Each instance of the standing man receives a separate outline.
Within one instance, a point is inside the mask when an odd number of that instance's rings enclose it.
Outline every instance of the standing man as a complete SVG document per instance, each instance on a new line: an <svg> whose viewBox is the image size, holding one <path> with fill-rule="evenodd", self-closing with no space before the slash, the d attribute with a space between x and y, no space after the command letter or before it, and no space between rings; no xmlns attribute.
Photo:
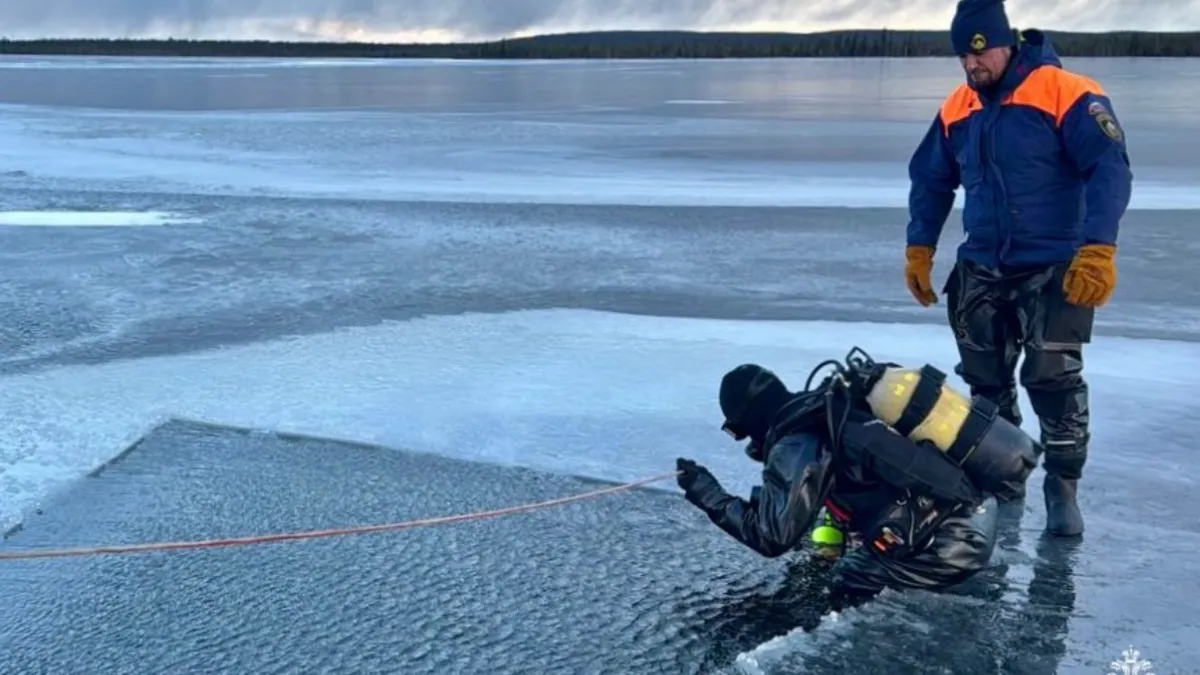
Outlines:
<svg viewBox="0 0 1200 675"><path fill-rule="evenodd" d="M1037 29L1014 33L1001 0L960 0L951 27L951 41L968 79L947 97L911 160L910 222L907 229L906 280L910 292L923 307L938 302L931 278L934 254L959 186L964 187L963 227L966 236L943 291L961 362L957 370L972 391L998 404L1001 415L1020 425L1015 375L1018 358L1025 351L1019 378L1039 419L1046 474L1044 485L1048 532L1061 536L1079 536L1084 528L1075 494L1087 456L1089 436L1088 388L1082 374L1082 345L1090 342L1095 308L1108 303L1117 282L1115 259L1119 222L1130 200L1132 178L1124 134L1106 92L1096 81L1065 70L1047 38Z"/></svg>

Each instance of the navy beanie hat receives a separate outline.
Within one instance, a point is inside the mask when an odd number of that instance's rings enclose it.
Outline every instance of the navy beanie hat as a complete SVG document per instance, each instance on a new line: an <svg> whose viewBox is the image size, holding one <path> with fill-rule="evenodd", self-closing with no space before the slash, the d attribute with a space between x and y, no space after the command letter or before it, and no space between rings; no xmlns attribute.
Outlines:
<svg viewBox="0 0 1200 675"><path fill-rule="evenodd" d="M958 55L981 52L990 48L1012 46L1016 44L1016 38L1012 30L1003 4L1004 0L959 0L950 30L954 52Z"/></svg>

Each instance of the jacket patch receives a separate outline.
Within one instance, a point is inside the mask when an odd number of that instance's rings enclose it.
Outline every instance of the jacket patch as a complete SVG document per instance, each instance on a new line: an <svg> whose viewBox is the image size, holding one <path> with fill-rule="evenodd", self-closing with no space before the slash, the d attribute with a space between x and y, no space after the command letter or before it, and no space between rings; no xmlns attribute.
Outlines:
<svg viewBox="0 0 1200 675"><path fill-rule="evenodd" d="M1104 105L1098 102L1094 102L1089 105L1088 110L1089 114L1093 116L1103 132L1111 139L1118 142L1122 140L1123 136L1123 132L1113 117Z"/></svg>
<svg viewBox="0 0 1200 675"><path fill-rule="evenodd" d="M1121 130L1121 127L1117 125L1117 120L1113 119L1107 109L1103 112L1097 113L1093 113L1092 117L1096 118L1096 124L1100 125L1100 131L1104 131L1104 135L1119 143L1124 134Z"/></svg>

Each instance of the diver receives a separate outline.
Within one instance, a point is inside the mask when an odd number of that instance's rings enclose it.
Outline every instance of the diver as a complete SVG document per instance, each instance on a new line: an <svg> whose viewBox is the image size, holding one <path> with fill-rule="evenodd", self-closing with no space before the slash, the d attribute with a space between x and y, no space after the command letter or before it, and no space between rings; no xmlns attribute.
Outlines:
<svg viewBox="0 0 1200 675"><path fill-rule="evenodd" d="M1037 461L1037 442L998 414L995 406L978 397L969 400L944 384L945 375L931 366L916 370L854 358L854 349L843 367L834 361L837 371L816 388L793 394L773 372L754 364L741 365L724 375L718 392L726 432L736 441L748 440L746 455L763 465L762 485L752 489L749 501L728 493L706 468L684 457L677 460L678 482L687 500L702 510L719 528L762 556L773 557L810 547L815 554L837 549L825 583L825 611L839 611L868 600L886 588L938 591L963 584L988 566L995 545L998 501L1018 500ZM823 510L828 520L818 523Z"/></svg>

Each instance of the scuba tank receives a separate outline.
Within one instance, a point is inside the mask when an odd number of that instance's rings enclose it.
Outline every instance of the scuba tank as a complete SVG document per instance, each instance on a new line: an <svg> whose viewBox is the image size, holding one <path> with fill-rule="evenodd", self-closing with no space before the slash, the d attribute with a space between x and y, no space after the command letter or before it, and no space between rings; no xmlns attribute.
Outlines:
<svg viewBox="0 0 1200 675"><path fill-rule="evenodd" d="M930 365L916 369L900 367L896 364L876 364L856 347L847 359L859 393L875 416L914 442L927 441L962 469L980 490L992 493L1002 500L1019 499L1024 493L1024 484L1036 465L1036 444L1024 431L998 414L998 406L981 397L967 397L946 383L946 374ZM864 358L852 360L857 350Z"/></svg>

